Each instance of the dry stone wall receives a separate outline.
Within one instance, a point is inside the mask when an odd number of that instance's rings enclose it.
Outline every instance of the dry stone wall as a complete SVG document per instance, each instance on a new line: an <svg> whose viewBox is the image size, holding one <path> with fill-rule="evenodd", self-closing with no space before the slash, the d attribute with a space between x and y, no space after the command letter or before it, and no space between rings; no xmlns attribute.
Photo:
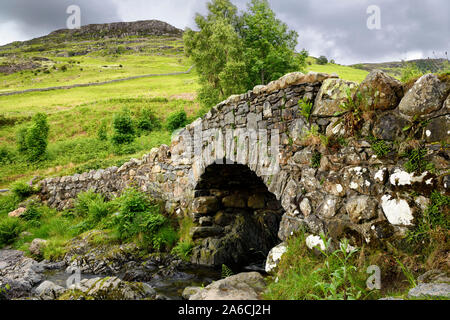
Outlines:
<svg viewBox="0 0 450 320"><path fill-rule="evenodd" d="M224 196L212 189L205 190L205 172L219 160L246 166L258 177L279 202L284 212L278 231L279 240L285 240L302 227L315 234L325 232L335 238L348 237L356 244L371 243L403 236L425 209L433 190L448 194L450 190L449 166L450 120L450 85L448 80L430 74L420 78L412 88L405 93L401 83L380 71L373 71L361 85L338 79L337 75L291 73L265 86L258 86L245 94L233 96L214 107L202 118L189 125L174 136L171 146L164 145L154 149L140 160L134 159L119 168L115 167L67 177L46 179L42 183L41 197L51 206L62 209L72 206L73 200L79 192L91 189L109 196L117 196L125 187L134 186L148 193L155 198L165 200L168 214L190 215L195 219L198 236L195 263L216 264L224 261L214 258L221 255L211 243L225 236L212 219L217 212L201 207L217 201L225 207ZM419 148L427 151L422 161L430 166L412 174L405 170L405 151ZM344 112L340 106L348 101L349 91L356 100L362 96L360 109ZM308 120L298 105L301 100L313 102L313 109ZM382 139L389 148L384 157L376 156L374 144ZM202 233L202 222L207 221L207 226L213 233ZM253 141L247 132L256 132L259 138ZM245 198L243 207L248 207L249 199ZM268 144L266 152L259 145ZM265 133L266 140L258 139Z"/></svg>

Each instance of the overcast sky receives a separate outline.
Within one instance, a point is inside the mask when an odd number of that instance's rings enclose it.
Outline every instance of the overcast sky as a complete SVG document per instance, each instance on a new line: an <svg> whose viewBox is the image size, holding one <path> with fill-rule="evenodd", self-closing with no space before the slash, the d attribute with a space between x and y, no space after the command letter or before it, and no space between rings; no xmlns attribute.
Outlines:
<svg viewBox="0 0 450 320"><path fill-rule="evenodd" d="M339 63L344 64L363 62L379 62L406 59L425 58L443 58L450 45L449 24L450 0L268 0L278 17L299 33L299 50L305 48L314 56L325 55ZM154 19L162 20L182 29L186 27L195 27L194 16L196 12L206 13L206 0L0 0L0 45L19 40L21 41L44 35L57 29L65 28L68 15L66 11L68 6L74 4L81 7L81 24L100 23ZM371 4L380 7L381 29L370 30L367 26L369 15L366 10ZM244 10L248 0L231 0L239 9Z"/></svg>

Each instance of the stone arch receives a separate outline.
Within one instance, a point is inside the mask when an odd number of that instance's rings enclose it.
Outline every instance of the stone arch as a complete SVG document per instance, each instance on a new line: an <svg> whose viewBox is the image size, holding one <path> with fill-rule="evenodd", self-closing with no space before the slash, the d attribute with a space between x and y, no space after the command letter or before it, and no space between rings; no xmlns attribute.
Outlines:
<svg viewBox="0 0 450 320"><path fill-rule="evenodd" d="M260 177L247 165L224 161L223 164L212 163L204 169L195 186L192 207L192 212L195 224L191 231L196 246L193 251L192 262L203 265L219 266L223 264L237 269L252 263L263 263L269 251L280 242L278 232L284 210L279 199L268 189L265 181Z"/></svg>

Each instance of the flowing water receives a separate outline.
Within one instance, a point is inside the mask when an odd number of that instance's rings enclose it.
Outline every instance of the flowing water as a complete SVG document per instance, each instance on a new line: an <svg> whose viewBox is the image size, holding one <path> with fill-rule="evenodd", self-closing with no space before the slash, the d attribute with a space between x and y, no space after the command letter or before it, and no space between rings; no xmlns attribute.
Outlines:
<svg viewBox="0 0 450 320"><path fill-rule="evenodd" d="M214 281L221 279L221 271L212 268L196 266L193 266L185 269L171 277L161 278L156 276L146 283L153 287L158 294L172 300L181 300L183 290L187 287L194 286L205 287ZM72 275L62 270L54 270L50 271L47 271L43 274L45 279L65 288L68 278ZM85 274L81 273L81 280L86 279L90 279L100 277L106 277L106 275L101 275ZM118 275L117 278L122 278L124 275Z"/></svg>

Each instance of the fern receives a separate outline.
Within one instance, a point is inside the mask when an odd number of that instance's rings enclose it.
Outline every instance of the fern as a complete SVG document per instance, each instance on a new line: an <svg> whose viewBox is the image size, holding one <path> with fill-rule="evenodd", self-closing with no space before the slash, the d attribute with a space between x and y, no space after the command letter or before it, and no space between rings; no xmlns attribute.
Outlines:
<svg viewBox="0 0 450 320"><path fill-rule="evenodd" d="M222 278L226 278L231 276L234 275L233 271L227 266L224 264L222 264Z"/></svg>

